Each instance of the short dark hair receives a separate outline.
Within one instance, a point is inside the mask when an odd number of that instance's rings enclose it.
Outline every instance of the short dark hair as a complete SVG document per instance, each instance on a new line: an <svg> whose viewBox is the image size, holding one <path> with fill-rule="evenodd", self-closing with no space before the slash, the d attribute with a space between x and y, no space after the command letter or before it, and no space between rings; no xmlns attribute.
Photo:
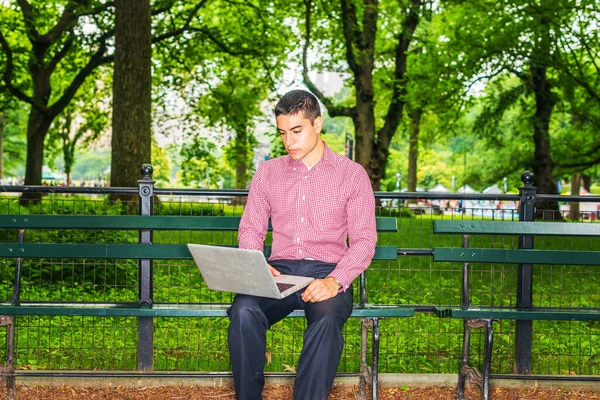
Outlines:
<svg viewBox="0 0 600 400"><path fill-rule="evenodd" d="M275 106L275 116L286 115L295 115L302 112L305 118L309 119L312 124L317 117L321 116L321 112L318 100L312 93L304 90L292 90L284 95Z"/></svg>

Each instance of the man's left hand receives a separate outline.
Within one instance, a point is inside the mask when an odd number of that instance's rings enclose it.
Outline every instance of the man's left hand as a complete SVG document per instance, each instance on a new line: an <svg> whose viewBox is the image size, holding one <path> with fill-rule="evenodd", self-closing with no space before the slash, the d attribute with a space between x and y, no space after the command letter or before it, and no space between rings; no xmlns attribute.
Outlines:
<svg viewBox="0 0 600 400"><path fill-rule="evenodd" d="M315 279L305 290L302 295L302 300L306 302L318 302L326 300L336 296L338 292L339 288L337 282L332 278L329 277L324 279Z"/></svg>

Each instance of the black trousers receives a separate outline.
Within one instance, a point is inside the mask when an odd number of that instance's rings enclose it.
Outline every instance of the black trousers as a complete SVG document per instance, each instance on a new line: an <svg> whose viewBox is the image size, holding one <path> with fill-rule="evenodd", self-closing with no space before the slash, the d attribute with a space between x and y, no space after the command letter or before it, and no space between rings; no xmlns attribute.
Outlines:
<svg viewBox="0 0 600 400"><path fill-rule="evenodd" d="M326 301L314 303L305 303L301 298L302 290L283 299L272 299L238 294L228 312L230 323L228 334L228 343L237 400L255 400L262 399L266 344L266 331L274 324L296 309L304 309L308 325L304 335L304 344L299 360L294 388L294 400L326 400L333 383L340 359L344 343L342 328L352 312L353 301L351 288ZM277 260L269 263L284 274L324 278L335 268L335 264L311 260Z"/></svg>

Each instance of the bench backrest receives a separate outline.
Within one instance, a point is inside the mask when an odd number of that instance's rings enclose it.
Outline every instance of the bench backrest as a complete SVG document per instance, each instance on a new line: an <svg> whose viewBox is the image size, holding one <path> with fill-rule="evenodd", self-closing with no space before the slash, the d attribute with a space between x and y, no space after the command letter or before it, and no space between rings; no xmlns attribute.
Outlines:
<svg viewBox="0 0 600 400"><path fill-rule="evenodd" d="M455 248L435 247L434 252L434 261L482 263L495 263L518 264L524 263L533 264L560 265L568 264L577 265L600 265L600 253L595 251L567 250L510 249L488 248ZM513 222L491 221L434 221L434 233L439 234L482 235L498 235L584 237L600 237L600 224L567 223L547 222Z"/></svg>
<svg viewBox="0 0 600 400"><path fill-rule="evenodd" d="M240 220L238 216L197 216L193 217L181 216L86 216L60 215L0 215L0 228L24 230L61 230L65 229L82 230L138 230L142 231L155 230L198 231L237 231ZM192 259L185 244L113 244L31 243L0 243L0 257L13 258L39 258L126 259ZM374 260L395 260L397 256L397 246L377 246ZM390 217L376 218L377 232L395 232L397 228L397 219ZM270 246L265 246L266 257L270 254Z"/></svg>
<svg viewBox="0 0 600 400"><path fill-rule="evenodd" d="M530 268L533 264L546 265L567 265L600 266L600 251L533 249L533 241L529 239L528 246L518 246L527 248L474 248L469 246L469 236L476 235L520 236L519 245L526 243L521 239L538 236L600 238L600 224L567 223L553 222L538 222L468 221L461 220L457 221L434 221L433 230L435 234L460 234L463 238L463 246L459 248L455 247L434 247L433 252L434 261L443 262L463 262L461 292L461 307L465 309L470 307L469 284L469 276L468 269L470 263L482 263L519 264L519 268L526 265Z"/></svg>

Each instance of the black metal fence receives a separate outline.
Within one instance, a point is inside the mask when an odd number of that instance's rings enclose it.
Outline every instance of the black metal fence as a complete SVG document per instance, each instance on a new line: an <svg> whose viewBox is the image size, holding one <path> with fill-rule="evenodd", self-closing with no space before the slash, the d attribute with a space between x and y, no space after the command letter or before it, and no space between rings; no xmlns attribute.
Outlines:
<svg viewBox="0 0 600 400"><path fill-rule="evenodd" d="M401 250L396 262L374 262L367 272L367 298L370 303L417 306L415 318L383 320L380 324L381 334L380 373L457 373L462 336L462 321L441 319L430 313L436 305L460 305L461 265L452 263L433 263L427 251L435 246L461 246L458 237L432 235L432 221L438 219L459 219L532 220L535 201L555 200L563 205L577 203L600 204L599 196L536 195L535 188L527 186L517 195L430 193L377 193L377 215L398 217L399 232L380 234L380 245L397 245ZM153 367L155 371L226 372L230 370L226 339L227 319L88 317L53 317L19 316L16 327L16 368L31 370L133 370ZM23 260L22 301L65 302L82 302L227 303L233 299L231 294L208 291L194 263L186 261L82 260L53 259L49 260ZM81 214L104 215L135 213L191 217L207 215L241 215L247 191L170 189L155 188L151 179L144 179L138 188L0 187L0 214ZM492 370L499 375L520 372L557 375L600 375L600 324L593 322L546 321L526 322L500 321L497 325ZM551 267L494 264L473 266L471 273L472 295L473 304L484 306L526 306L600 307L600 273L597 269L570 265ZM234 244L238 240L236 232L155 232L86 230L25 232L25 242L129 242ZM268 335L267 372L291 372L300 354L304 324L302 320L286 319L273 328ZM499 236L479 239L495 247L600 249L600 239L546 239L535 242ZM350 321L345 329L346 345L339 372L358 372L360 356L360 326L358 321ZM0 263L0 297L7 301L12 295L14 260L2 259ZM42 200L29 206L20 205L18 195L24 192L44 192ZM130 204L109 202L108 195L115 193L139 194L139 199ZM582 211L573 223L598 223L598 211ZM568 218L569 212L549 210L543 214L546 219ZM0 232L0 241L15 242L15 232ZM483 348L483 336L474 335L471 341Z"/></svg>

